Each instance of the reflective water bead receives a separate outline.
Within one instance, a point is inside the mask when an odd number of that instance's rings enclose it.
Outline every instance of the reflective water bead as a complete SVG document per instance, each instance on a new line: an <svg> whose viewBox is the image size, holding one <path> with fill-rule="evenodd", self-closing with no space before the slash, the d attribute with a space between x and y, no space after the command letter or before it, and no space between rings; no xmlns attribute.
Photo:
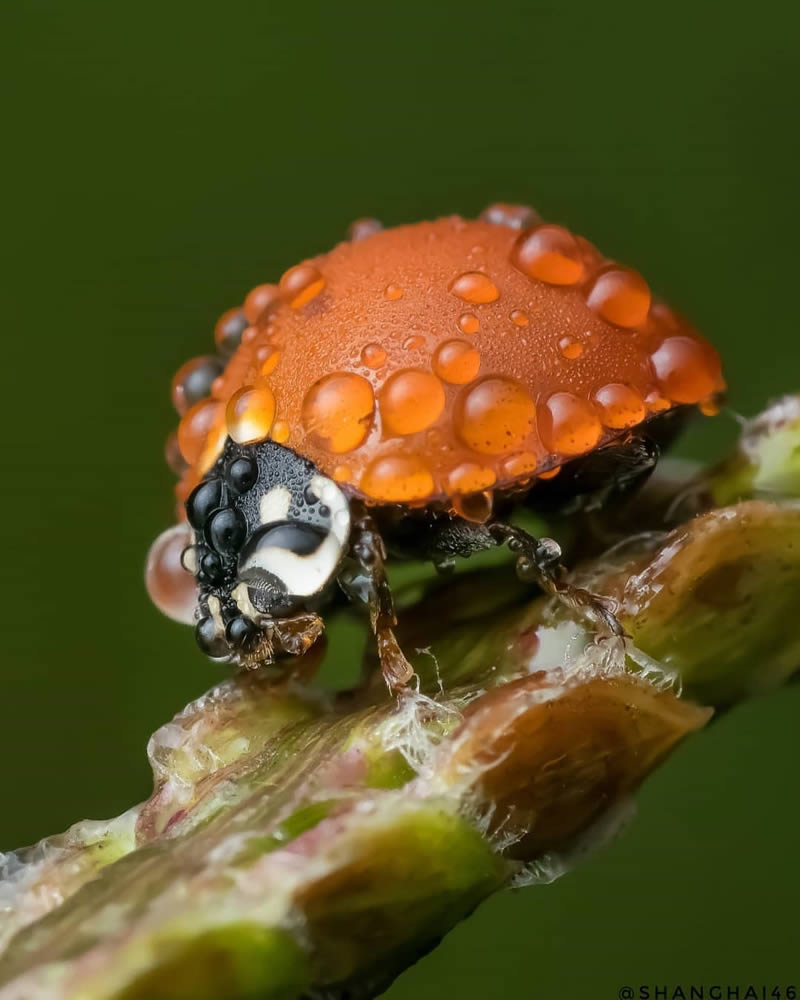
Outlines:
<svg viewBox="0 0 800 1000"><path fill-rule="evenodd" d="M522 479L527 478L535 473L537 466L537 456L531 452L522 452L517 454L510 456L503 462L502 471L504 478L511 479Z"/></svg>
<svg viewBox="0 0 800 1000"><path fill-rule="evenodd" d="M569 456L582 454L590 450L597 444L602 432L602 425L592 404L587 400L568 392L559 392L550 396L546 403L540 406L538 415L539 431L543 442L552 452Z"/></svg>
<svg viewBox="0 0 800 1000"><path fill-rule="evenodd" d="M281 294L279 286L272 284L261 284L252 289L245 299L243 307L246 318L250 324L256 324L264 319L267 314L279 306L281 301Z"/></svg>
<svg viewBox="0 0 800 1000"><path fill-rule="evenodd" d="M269 386L242 386L229 400L226 409L226 423L228 433L233 440L240 444L252 443L264 440L269 435L275 416L275 397Z"/></svg>
<svg viewBox="0 0 800 1000"><path fill-rule="evenodd" d="M547 470L539 473L537 478L544 480L548 480L553 479L558 476L561 471L561 465L556 465Z"/></svg>
<svg viewBox="0 0 800 1000"><path fill-rule="evenodd" d="M466 390L458 400L455 418L455 428L461 439L474 450L483 454L500 454L517 449L523 444L532 432L535 424L535 406L527 390L514 380L501 376L493 376L483 380Z"/></svg>
<svg viewBox="0 0 800 1000"><path fill-rule="evenodd" d="M452 384L465 384L473 380L478 374L480 367L480 353L471 343L455 339L442 343L434 354L433 363L434 370L443 380Z"/></svg>
<svg viewBox="0 0 800 1000"><path fill-rule="evenodd" d="M458 324L463 333L470 335L477 333L480 328L480 324L478 319L474 314L468 313L464 313L459 317Z"/></svg>
<svg viewBox="0 0 800 1000"><path fill-rule="evenodd" d="M487 275L479 271L464 272L452 281L449 287L449 291L464 301L474 304L486 304L496 301L500 295L499 290Z"/></svg>
<svg viewBox="0 0 800 1000"><path fill-rule="evenodd" d="M371 426L374 409L374 399L372 387L366 379L353 373L337 372L323 377L314 384L305 397L302 408L302 419L305 430L320 441L327 449L335 453L346 452L359 446L365 439Z"/></svg>
<svg viewBox="0 0 800 1000"><path fill-rule="evenodd" d="M409 369L395 374L388 379L379 393L379 403L383 428L391 434L408 435L425 429L433 424L443 411L445 404L445 391L439 379L432 373L414 369Z"/></svg>
<svg viewBox="0 0 800 1000"><path fill-rule="evenodd" d="M604 319L613 324L627 328L639 326L646 320L650 306L651 297L648 285L638 273L629 269L616 266L612 266L599 274L593 283L587 297L587 305L594 310Z"/></svg>
<svg viewBox="0 0 800 1000"><path fill-rule="evenodd" d="M515 229L524 229L542 222L539 215L532 207L524 205L507 203L496 203L487 207L480 215L480 220L498 225L503 225Z"/></svg>
<svg viewBox="0 0 800 1000"><path fill-rule="evenodd" d="M519 327L525 327L529 325L529 316L522 310L516 309L511 312L510 317L514 324Z"/></svg>
<svg viewBox="0 0 800 1000"><path fill-rule="evenodd" d="M434 489L434 481L429 469L421 458L411 455L396 455L378 458L370 464L363 474L360 485L363 492L371 498L388 502L408 502L425 499L430 496Z"/></svg>
<svg viewBox="0 0 800 1000"><path fill-rule="evenodd" d="M211 394L212 386L216 378L220 376L224 368L224 362L217 356L202 356L190 360L180 367L172 380L171 393L172 404L181 416L194 404L206 398Z"/></svg>
<svg viewBox="0 0 800 1000"><path fill-rule="evenodd" d="M390 283L384 288L384 297L391 301L399 300L403 295L403 289L398 285Z"/></svg>
<svg viewBox="0 0 800 1000"><path fill-rule="evenodd" d="M280 420L282 421L276 421L272 429L271 437L276 443L283 444L290 438L290 428L288 422Z"/></svg>
<svg viewBox="0 0 800 1000"><path fill-rule="evenodd" d="M262 363L259 372L262 377L267 376L273 373L280 359L280 352L272 348L269 353Z"/></svg>
<svg viewBox="0 0 800 1000"><path fill-rule="evenodd" d="M456 494L451 500L453 509L460 517L471 522L484 523L491 517L493 509L493 493L487 490L465 494Z"/></svg>
<svg viewBox="0 0 800 1000"><path fill-rule="evenodd" d="M307 262L295 266L286 271L280 280L280 291L287 299L291 308L298 309L304 306L314 299L325 287L325 280L316 266Z"/></svg>
<svg viewBox="0 0 800 1000"><path fill-rule="evenodd" d="M648 393L645 397L645 402L647 409L651 412L662 412L670 409L672 405L671 401L658 391L655 390Z"/></svg>
<svg viewBox="0 0 800 1000"><path fill-rule="evenodd" d="M360 357L363 364L370 369L378 369L383 366L387 357L387 353L381 345L376 343L369 343L362 349Z"/></svg>
<svg viewBox="0 0 800 1000"><path fill-rule="evenodd" d="M173 431L168 436L165 445L164 455L168 466L176 476L182 476L188 466L181 453L177 438L177 433Z"/></svg>
<svg viewBox="0 0 800 1000"><path fill-rule="evenodd" d="M511 255L511 261L517 268L530 277L555 285L571 285L580 281L584 273L584 268L582 252L574 236L565 228L555 225L541 225L522 234L515 243Z"/></svg>
<svg viewBox="0 0 800 1000"><path fill-rule="evenodd" d="M226 356L233 354L240 344L243 332L248 327L249 323L243 309L235 308L223 313L216 325L214 335L215 342L220 353Z"/></svg>
<svg viewBox="0 0 800 1000"><path fill-rule="evenodd" d="M350 467L345 465L339 465L335 467L333 475L334 480L338 482L349 482L352 478L352 471Z"/></svg>
<svg viewBox="0 0 800 1000"><path fill-rule="evenodd" d="M216 400L206 399L194 404L182 417L178 427L177 438L181 454L189 466L194 465L198 460L203 450L210 431L221 412L221 404Z"/></svg>
<svg viewBox="0 0 800 1000"><path fill-rule="evenodd" d="M627 385L619 383L611 383L597 390L594 395L594 400L600 410L602 422L606 427L613 429L622 429L632 427L642 422L646 415L646 408L641 397L634 389Z"/></svg>
<svg viewBox="0 0 800 1000"><path fill-rule="evenodd" d="M364 217L356 220L348 227L347 236L350 241L354 242L358 242L383 230L384 226L380 221L374 218Z"/></svg>
<svg viewBox="0 0 800 1000"><path fill-rule="evenodd" d="M723 387L719 359L713 349L690 337L676 336L665 339L651 358L653 369L664 392L673 401L679 403L695 403L705 400Z"/></svg>
<svg viewBox="0 0 800 1000"><path fill-rule="evenodd" d="M561 338L558 344L560 353L568 360L575 360L583 354L584 348L583 343L568 335Z"/></svg>
<svg viewBox="0 0 800 1000"><path fill-rule="evenodd" d="M497 477L495 471L491 468L473 463L462 463L453 470L448 477L448 487L452 493L467 494L485 490L494 485Z"/></svg>
<svg viewBox="0 0 800 1000"><path fill-rule="evenodd" d="M145 582L148 593L155 606L164 614L174 620L186 624L192 624L197 603L197 590L194 578L183 566L182 557L184 550L191 546L193 540L191 528L185 522L174 526L161 533L152 544L148 553L145 570Z"/></svg>

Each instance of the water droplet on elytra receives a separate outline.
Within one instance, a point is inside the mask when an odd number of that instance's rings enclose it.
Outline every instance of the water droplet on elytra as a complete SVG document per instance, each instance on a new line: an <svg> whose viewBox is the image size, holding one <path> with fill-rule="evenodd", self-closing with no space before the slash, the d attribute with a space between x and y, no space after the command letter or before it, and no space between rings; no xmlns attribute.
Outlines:
<svg viewBox="0 0 800 1000"><path fill-rule="evenodd" d="M363 364L370 369L378 369L385 363L387 356L387 352L380 344L374 343L369 343L362 349L360 357Z"/></svg>
<svg viewBox="0 0 800 1000"><path fill-rule="evenodd" d="M393 374L383 386L378 397L383 428L391 434L408 435L425 429L433 424L443 411L445 403L445 393L442 384L434 374L419 370L410 369Z"/></svg>
<svg viewBox="0 0 800 1000"><path fill-rule="evenodd" d="M473 380L478 374L480 367L480 355L478 351L471 343L461 340L454 339L446 341L438 347L434 355L433 362L434 371L445 381L454 384L465 384Z"/></svg>
<svg viewBox="0 0 800 1000"><path fill-rule="evenodd" d="M337 372L323 377L314 384L306 395L302 407L302 421L306 432L333 453L343 453L358 447L364 440L369 432L374 411L374 399L372 387L365 378L350 372Z"/></svg>
<svg viewBox="0 0 800 1000"><path fill-rule="evenodd" d="M463 333L470 335L475 334L480 328L480 324L477 317L470 313L464 313L459 317L458 324Z"/></svg>
<svg viewBox="0 0 800 1000"><path fill-rule="evenodd" d="M454 423L458 435L470 448L482 454L501 454L517 449L532 433L535 422L535 406L527 390L514 380L503 376L493 376L486 378L464 391L458 401Z"/></svg>
<svg viewBox="0 0 800 1000"><path fill-rule="evenodd" d="M487 304L495 301L499 298L500 293L497 287L485 273L477 271L463 273L453 280L449 287L450 292L464 301L474 304Z"/></svg>

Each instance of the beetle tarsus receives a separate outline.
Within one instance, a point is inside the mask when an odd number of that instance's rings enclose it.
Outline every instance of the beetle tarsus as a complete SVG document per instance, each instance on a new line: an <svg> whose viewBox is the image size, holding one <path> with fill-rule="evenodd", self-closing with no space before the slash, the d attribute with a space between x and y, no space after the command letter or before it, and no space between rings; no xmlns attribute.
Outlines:
<svg viewBox="0 0 800 1000"><path fill-rule="evenodd" d="M510 550L517 555L517 572L522 580L535 580L545 592L559 599L565 606L592 620L607 635L613 637L625 637L625 630L615 615L614 606L609 599L575 586L566 580L566 571L561 562L561 547L551 538L538 539L517 526L496 522L486 526L497 544L507 544Z"/></svg>
<svg viewBox="0 0 800 1000"><path fill-rule="evenodd" d="M369 514L364 508L355 512L352 525L353 537L351 552L367 582L366 592L358 594L365 602L368 608L371 626L376 642L383 675L389 689L395 693L404 690L414 675L414 670L402 651L394 632L397 621L391 588L385 572L386 549L382 538Z"/></svg>

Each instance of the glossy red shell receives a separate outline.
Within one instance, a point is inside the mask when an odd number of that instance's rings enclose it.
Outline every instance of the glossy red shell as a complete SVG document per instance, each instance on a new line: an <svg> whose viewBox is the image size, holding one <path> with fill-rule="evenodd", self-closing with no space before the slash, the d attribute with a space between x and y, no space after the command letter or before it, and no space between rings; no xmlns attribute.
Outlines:
<svg viewBox="0 0 800 1000"><path fill-rule="evenodd" d="M310 458L324 472L369 501L422 504L490 485L495 489L551 472L564 462L625 434L653 413L680 404L706 404L725 388L716 351L689 325L653 298L642 276L603 258L588 242L555 225L529 227L456 218L374 231L290 269L256 308L250 295L242 342L213 388L214 403L187 415L178 438L190 467L181 488L181 495L214 463L228 432L243 442L270 436Z"/></svg>

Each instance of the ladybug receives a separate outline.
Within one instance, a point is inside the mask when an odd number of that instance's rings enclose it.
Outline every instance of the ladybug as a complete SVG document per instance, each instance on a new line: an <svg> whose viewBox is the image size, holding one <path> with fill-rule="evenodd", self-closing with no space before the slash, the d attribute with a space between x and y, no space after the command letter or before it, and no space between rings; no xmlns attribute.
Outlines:
<svg viewBox="0 0 800 1000"><path fill-rule="evenodd" d="M251 668L308 649L323 632L322 610L338 591L367 605L386 681L392 690L406 686L413 673L394 636L395 614L385 571L386 556L428 558L441 568L480 550L506 544L517 556L517 570L595 621L601 635L623 634L609 601L567 583L555 541L535 538L508 520L514 506L578 511L613 502L641 484L693 409L711 413L724 387L718 354L686 321L654 297L640 274L604 257L592 244L559 225L546 224L528 207L496 204L474 221L455 217L386 229L369 218L353 224L347 242L287 270L278 283L258 285L215 326L216 353L184 364L173 380L172 397L181 421L167 448L168 459L181 478L177 489L182 523L164 533L151 548L146 579L157 606L179 620L194 622L198 644L210 656Z"/></svg>

